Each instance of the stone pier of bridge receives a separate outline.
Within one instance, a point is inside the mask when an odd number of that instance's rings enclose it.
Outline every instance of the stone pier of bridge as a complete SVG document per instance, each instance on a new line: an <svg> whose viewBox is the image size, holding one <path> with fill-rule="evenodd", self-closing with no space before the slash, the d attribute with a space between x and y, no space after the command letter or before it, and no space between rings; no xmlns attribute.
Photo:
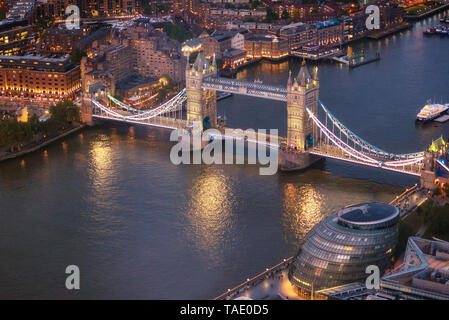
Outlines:
<svg viewBox="0 0 449 320"><path fill-rule="evenodd" d="M279 151L280 169L288 171L304 169L320 159L320 156L312 155L308 152L318 140L318 130L309 116L305 107L307 106L316 116L318 112L319 88L318 69L315 67L312 77L304 60L298 74L295 78L290 73L287 85L287 136L286 143L283 143ZM196 120L201 123L201 130L217 127L217 114L216 91L213 89L206 89L202 86L203 80L213 77L218 77L215 56L210 62L201 51L197 57L195 63L191 66L187 63L186 73L187 117L187 121L191 126Z"/></svg>

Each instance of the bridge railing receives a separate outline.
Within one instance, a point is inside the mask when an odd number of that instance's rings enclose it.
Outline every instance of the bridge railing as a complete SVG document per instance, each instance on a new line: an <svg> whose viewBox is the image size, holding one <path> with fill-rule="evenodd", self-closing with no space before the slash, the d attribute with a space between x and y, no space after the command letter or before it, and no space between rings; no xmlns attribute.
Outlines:
<svg viewBox="0 0 449 320"><path fill-rule="evenodd" d="M287 269L293 261L293 256L283 260L281 263L280 263L270 268L268 268L263 272L251 278L249 278L244 282L225 292L214 299L215 300L229 300L231 299L245 290L255 286L269 277L275 274Z"/></svg>

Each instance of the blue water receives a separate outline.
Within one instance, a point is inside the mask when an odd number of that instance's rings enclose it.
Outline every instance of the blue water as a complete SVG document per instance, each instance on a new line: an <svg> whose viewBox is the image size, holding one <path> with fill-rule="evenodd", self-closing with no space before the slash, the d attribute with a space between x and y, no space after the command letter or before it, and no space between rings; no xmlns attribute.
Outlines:
<svg viewBox="0 0 449 320"><path fill-rule="evenodd" d="M372 168L367 169L330 160L303 173L260 176L257 165L172 165L169 160L170 146L167 131L111 124L90 129L23 158L0 163L0 298L74 298L209 299L296 252L303 237L322 218L343 206L366 201L388 202L406 187L416 183L417 179ZM435 17L417 23L412 29L378 41L362 41L352 46L355 51L362 49L381 53L381 61L350 70L335 63L320 63L319 68L321 101L347 126L376 146L395 152L410 152L422 150L435 138L443 134L448 137L448 124L432 124L418 128L414 122L416 114L429 98L449 102L449 64L447 58L449 39L436 37L423 38L422 31L425 26L439 23ZM285 133L286 121L285 104L256 98L236 96L219 102L219 112L227 115L229 126L245 128L276 128ZM246 79L261 78L265 83L286 84L289 69L296 75L301 61L294 59L278 64L265 62L242 71L236 77ZM65 290L65 267L72 264L78 265L81 272L81 289L77 292Z"/></svg>

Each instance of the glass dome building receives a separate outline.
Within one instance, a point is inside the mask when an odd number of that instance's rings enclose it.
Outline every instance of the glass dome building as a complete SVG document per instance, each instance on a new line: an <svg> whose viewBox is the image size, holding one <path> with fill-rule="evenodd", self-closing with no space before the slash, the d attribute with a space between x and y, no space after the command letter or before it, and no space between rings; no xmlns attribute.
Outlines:
<svg viewBox="0 0 449 320"><path fill-rule="evenodd" d="M374 265L378 266L382 275L386 269L391 263L398 236L399 209L393 206L379 203L364 203L357 205L346 207L326 218L318 224L308 233L302 246L292 263L289 272L289 280L295 287L300 295L309 296L311 292L352 282L364 282L368 275L365 273L367 265Z"/></svg>

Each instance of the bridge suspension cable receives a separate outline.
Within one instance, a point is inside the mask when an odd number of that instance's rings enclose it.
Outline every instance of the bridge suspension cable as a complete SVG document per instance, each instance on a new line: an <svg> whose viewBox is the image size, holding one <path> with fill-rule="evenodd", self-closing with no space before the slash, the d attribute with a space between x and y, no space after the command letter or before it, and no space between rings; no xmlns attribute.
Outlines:
<svg viewBox="0 0 449 320"><path fill-rule="evenodd" d="M327 127L327 117L324 125L311 110L306 105L306 110L314 123L320 129L320 135L324 134L327 140L327 144L320 140L318 144L311 151L312 153L348 161L376 167L381 167L386 169L415 175L419 175L420 167L423 160L423 153L415 153L413 157L407 157L401 158L397 157L392 160L386 161L384 153L377 153L373 152L374 146L369 147L361 142L365 140L363 140L351 132L351 137L349 137L348 129L339 123L332 121L332 130ZM340 133L338 137L335 131L335 127L339 128ZM341 134L346 135L347 139L343 139ZM353 141L353 146L350 145L349 140ZM361 150L356 150L358 146ZM347 156L343 156L342 152ZM327 150L324 152L323 148Z"/></svg>
<svg viewBox="0 0 449 320"><path fill-rule="evenodd" d="M121 118L125 120L139 121L143 121L171 112L178 110L187 99L186 94L186 89L182 89L179 93L169 100L161 105L157 107L147 111L142 111L137 114L125 115L119 113L114 110L103 105L97 101L93 99L92 101L96 107L108 114L115 117ZM128 105L109 95L108 94L108 98L113 102L119 106L129 111L133 111L138 110Z"/></svg>
<svg viewBox="0 0 449 320"><path fill-rule="evenodd" d="M412 153L404 154L398 154L390 153L375 146L369 143L362 138L357 135L349 129L336 118L324 105L320 100L318 100L321 107L324 112L326 117L330 119L332 124L337 127L341 134L345 135L347 138L347 140L351 140L354 144L359 146L362 151L365 150L370 154L374 156L383 158L392 159L397 159L404 160L421 158L423 156L423 152Z"/></svg>

